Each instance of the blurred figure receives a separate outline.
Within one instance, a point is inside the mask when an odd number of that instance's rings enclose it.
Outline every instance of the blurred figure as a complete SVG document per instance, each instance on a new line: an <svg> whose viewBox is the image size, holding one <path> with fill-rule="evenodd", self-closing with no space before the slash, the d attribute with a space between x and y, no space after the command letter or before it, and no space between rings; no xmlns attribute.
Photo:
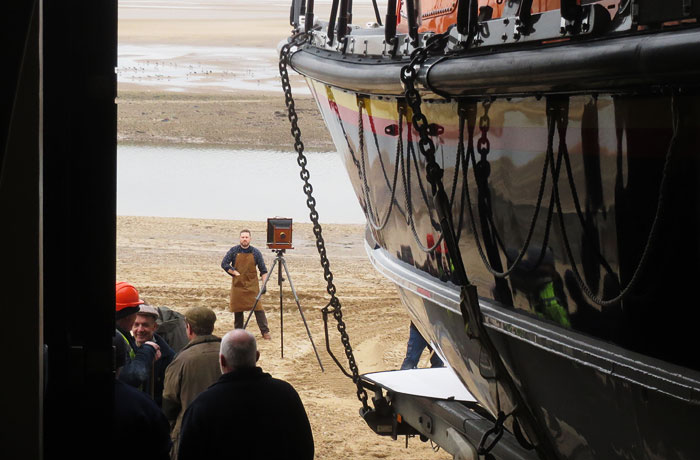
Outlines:
<svg viewBox="0 0 700 460"><path fill-rule="evenodd" d="M431 367L444 367L444 363L436 353L432 349L432 348L417 329L413 322L411 322L410 327L406 353L405 358L401 366L401 370L412 369L416 368L423 352L426 347L431 351L430 361L431 363Z"/></svg>
<svg viewBox="0 0 700 460"><path fill-rule="evenodd" d="M553 250L548 246L543 252L541 247L534 246L529 248L525 256L513 270L510 277L511 289L514 295L520 293L525 295L532 310L538 317L552 321L570 329L571 325L568 310L568 306L563 281L555 267L555 260ZM517 251L511 248L507 248L506 255L508 266L512 265L517 256Z"/></svg>
<svg viewBox="0 0 700 460"><path fill-rule="evenodd" d="M312 432L302 401L293 387L287 382L273 378L255 365L260 355L257 349L255 339L250 332L240 329L235 329L224 336L219 357L222 375L216 383L197 397L186 411L182 426L179 451L179 460L232 458L259 459L273 459L286 458L298 460L312 459L314 455L314 445ZM231 442L234 435L236 443Z"/></svg>
<svg viewBox="0 0 700 460"><path fill-rule="evenodd" d="M123 459L132 457L136 453L141 458L152 460L168 460L171 445L168 422L160 409L148 396L118 379L120 373L127 361L128 345L118 333L113 338L113 346L115 350L114 408L111 451L107 458Z"/></svg>
<svg viewBox="0 0 700 460"><path fill-rule="evenodd" d="M149 392L159 407L162 407L162 395L164 384L165 370L172 361L176 354L166 341L156 331L158 328L157 319L159 316L158 310L150 305L142 304L131 329L131 333L135 340L137 346L141 347L147 342L151 341L156 343L160 348L161 358L154 363L153 371L147 387Z"/></svg>
<svg viewBox="0 0 700 460"><path fill-rule="evenodd" d="M190 404L198 395L216 381L221 375L219 364L219 352L221 339L213 334L216 317L215 313L210 309L205 307L191 307L185 313L186 330L189 342L174 359L165 372L165 378L163 394L163 410L172 428L171 434L174 446L172 452L172 458L177 459L178 442L183 415Z"/></svg>
<svg viewBox="0 0 700 460"><path fill-rule="evenodd" d="M165 340L175 353L179 352L188 342L184 315L179 312L164 306L154 307L158 315L157 321L158 329L158 335Z"/></svg>

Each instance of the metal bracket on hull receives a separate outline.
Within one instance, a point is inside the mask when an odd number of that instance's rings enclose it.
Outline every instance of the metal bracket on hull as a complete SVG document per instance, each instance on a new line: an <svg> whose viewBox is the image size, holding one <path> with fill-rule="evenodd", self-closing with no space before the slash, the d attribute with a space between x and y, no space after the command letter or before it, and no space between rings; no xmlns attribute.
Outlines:
<svg viewBox="0 0 700 460"><path fill-rule="evenodd" d="M382 407L383 414L381 418L374 416L364 419L376 433L396 439L398 435L412 436L419 435L422 441L431 440L453 455L455 459L475 460L479 458L477 446L484 435L493 427L494 421L488 418L484 411L476 405L472 396L466 393L462 385L454 376L449 368L427 368L402 371L389 371L362 375L363 379L376 388L374 402ZM494 445L489 453L496 458L515 460L534 460L538 456L532 451L528 451L520 447L515 437L504 430L499 441Z"/></svg>
<svg viewBox="0 0 700 460"><path fill-rule="evenodd" d="M540 453L546 456L554 457L554 449L548 443L530 408L526 405L523 397L509 372L505 367L505 361L486 332L475 286L469 281L452 220L452 209L442 180L444 171L437 162L435 156L435 145L429 134L428 121L421 108L422 99L415 87L418 71L424 64L429 55L443 50L448 34L441 34L431 38L425 48L413 52L411 63L401 68L401 80L405 88L405 97L413 113L412 118L413 127L419 134L418 147L426 162L426 179L430 183L435 206L439 216L442 233L453 262L452 278L460 287L460 306L463 318L468 320L465 325L469 338L477 340L488 360L494 364L492 378L493 400L497 409L499 419L494 428L502 432L502 426L506 418L512 415L515 422L524 426L528 434L527 444L536 445ZM488 454L500 437L487 448L482 448L480 444L479 454ZM504 408L509 413L502 419ZM505 400L501 400L501 389Z"/></svg>
<svg viewBox="0 0 700 460"><path fill-rule="evenodd" d="M545 42L554 40L569 39L573 37L596 35L608 29L611 23L610 15L606 9L600 5L594 4L580 7L579 14L565 16L556 10L535 14L525 19L521 16L506 16L496 19L480 22L476 28L476 35L470 47L479 48L515 44ZM466 36L459 33L456 27L450 31L450 43L447 50L458 51L465 48Z"/></svg>

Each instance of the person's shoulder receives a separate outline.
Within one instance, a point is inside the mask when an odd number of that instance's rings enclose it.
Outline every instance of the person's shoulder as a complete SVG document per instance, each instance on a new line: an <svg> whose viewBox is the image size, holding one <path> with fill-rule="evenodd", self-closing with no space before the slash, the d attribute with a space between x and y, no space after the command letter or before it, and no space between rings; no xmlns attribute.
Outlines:
<svg viewBox="0 0 700 460"><path fill-rule="evenodd" d="M268 377L267 380L267 384L279 390L296 394L298 394L292 384L284 380L270 376L269 374L264 374Z"/></svg>
<svg viewBox="0 0 700 460"><path fill-rule="evenodd" d="M172 348L164 338L156 333L154 333L154 339L157 344L161 347L161 350L162 354L175 354L173 349Z"/></svg>
<svg viewBox="0 0 700 460"><path fill-rule="evenodd" d="M226 395L229 391L226 385L221 385L221 379L219 378L196 396L189 405L189 407L199 408L203 406L207 406L209 404L219 405L222 399L222 395Z"/></svg>
<svg viewBox="0 0 700 460"><path fill-rule="evenodd" d="M115 383L114 387L115 391L115 400L120 402L120 407L123 407L122 403L127 402L133 403L133 407L139 407L144 410L148 410L156 412L160 411L160 410L154 401L145 393L115 378Z"/></svg>

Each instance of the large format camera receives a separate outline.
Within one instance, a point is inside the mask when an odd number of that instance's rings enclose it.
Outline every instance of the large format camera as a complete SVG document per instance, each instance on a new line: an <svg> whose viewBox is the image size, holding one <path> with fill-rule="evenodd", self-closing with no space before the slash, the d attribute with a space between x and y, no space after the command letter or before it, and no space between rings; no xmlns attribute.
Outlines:
<svg viewBox="0 0 700 460"><path fill-rule="evenodd" d="M267 248L275 250L293 249L292 242L292 218L287 218L276 217L267 219Z"/></svg>

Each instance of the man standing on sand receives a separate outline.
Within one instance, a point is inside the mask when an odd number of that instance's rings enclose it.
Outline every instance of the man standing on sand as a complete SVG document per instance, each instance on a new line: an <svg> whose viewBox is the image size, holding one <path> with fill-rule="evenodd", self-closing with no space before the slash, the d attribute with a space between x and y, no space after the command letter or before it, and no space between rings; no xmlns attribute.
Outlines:
<svg viewBox="0 0 700 460"><path fill-rule="evenodd" d="M247 228L240 232L240 244L231 248L224 257L221 264L222 269L232 276L232 282L230 297L229 311L234 312L235 316L234 328L244 328L244 314L252 308L259 291L259 285L256 273L256 266L260 273L260 281L264 283L267 272L263 257L259 250L250 245L251 233ZM271 339L266 316L260 300L255 309L255 316L263 338L267 340Z"/></svg>
<svg viewBox="0 0 700 460"><path fill-rule="evenodd" d="M308 417L298 393L289 383L272 377L256 365L259 355L254 337L250 332L236 328L222 338L219 358L222 374L218 381L197 397L186 411L182 425L178 458L184 460L238 458L249 459L288 459L303 460L312 459L314 455L314 441Z"/></svg>
<svg viewBox="0 0 700 460"><path fill-rule="evenodd" d="M179 434L183 416L190 403L221 376L218 357L221 339L213 334L216 315L211 309L204 307L190 307L185 314L186 328L189 342L178 354L166 370L162 409L172 428L171 436L173 441L172 459L176 460Z"/></svg>

